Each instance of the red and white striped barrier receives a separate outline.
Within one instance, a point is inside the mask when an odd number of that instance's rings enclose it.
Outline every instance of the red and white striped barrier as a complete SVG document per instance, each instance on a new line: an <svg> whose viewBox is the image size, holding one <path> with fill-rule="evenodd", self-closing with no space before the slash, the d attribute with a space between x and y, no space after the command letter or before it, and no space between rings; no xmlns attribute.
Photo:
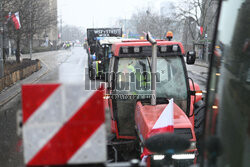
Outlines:
<svg viewBox="0 0 250 167"><path fill-rule="evenodd" d="M49 84L41 84L37 85L22 85L22 92L23 118L23 133L24 155L25 163L27 166L79 164L94 163L102 163L106 161L106 143L104 119L103 91L88 91L84 90L84 85L71 85Z"/></svg>

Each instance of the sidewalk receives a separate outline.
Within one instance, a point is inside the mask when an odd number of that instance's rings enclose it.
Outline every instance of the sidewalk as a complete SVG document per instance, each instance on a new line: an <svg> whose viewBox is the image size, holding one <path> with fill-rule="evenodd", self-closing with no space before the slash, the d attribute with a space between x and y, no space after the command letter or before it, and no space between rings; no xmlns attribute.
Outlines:
<svg viewBox="0 0 250 167"><path fill-rule="evenodd" d="M37 81L52 70L57 66L58 66L67 59L69 53L68 51L60 50L58 51L43 52L37 53L33 53L32 59L38 59L41 61L41 65L42 67L39 71L35 72L26 78L17 82L11 86L6 88L0 92L0 108L6 103L13 99L13 98L21 92L21 86L22 84L33 83L37 82ZM29 58L30 56L29 54L25 54L20 57L24 58ZM10 56L12 57L8 57L9 62L10 61L15 60L15 56Z"/></svg>
<svg viewBox="0 0 250 167"><path fill-rule="evenodd" d="M194 65L204 67L209 68L209 64L204 62L205 61L196 60Z"/></svg>

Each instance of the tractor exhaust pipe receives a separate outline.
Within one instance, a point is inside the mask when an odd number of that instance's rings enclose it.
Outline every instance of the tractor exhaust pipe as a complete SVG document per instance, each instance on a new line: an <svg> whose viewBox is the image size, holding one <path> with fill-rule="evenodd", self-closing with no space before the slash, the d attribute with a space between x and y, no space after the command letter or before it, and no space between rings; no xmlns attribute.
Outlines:
<svg viewBox="0 0 250 167"><path fill-rule="evenodd" d="M156 77L157 61L156 63L157 59L157 42L151 35L149 31L146 36L146 38L152 45L152 53L151 70L151 88L152 94L151 101L151 105L156 105Z"/></svg>

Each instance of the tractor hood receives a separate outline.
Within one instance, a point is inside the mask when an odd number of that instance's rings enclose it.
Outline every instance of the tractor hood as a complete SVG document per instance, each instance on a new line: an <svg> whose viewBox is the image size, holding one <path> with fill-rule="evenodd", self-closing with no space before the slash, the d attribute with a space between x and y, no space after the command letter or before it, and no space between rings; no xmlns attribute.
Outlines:
<svg viewBox="0 0 250 167"><path fill-rule="evenodd" d="M141 140L143 141L148 138L151 131L151 130L165 108L166 108L167 104L161 104L153 106L151 105L143 105L140 101L136 103L135 117L136 127L139 134ZM194 129L193 131L192 125L185 113L182 110L179 106L174 103L174 108L173 106L174 114L174 126L173 124L174 129L174 133L180 134L181 135L185 138L192 140L195 140Z"/></svg>

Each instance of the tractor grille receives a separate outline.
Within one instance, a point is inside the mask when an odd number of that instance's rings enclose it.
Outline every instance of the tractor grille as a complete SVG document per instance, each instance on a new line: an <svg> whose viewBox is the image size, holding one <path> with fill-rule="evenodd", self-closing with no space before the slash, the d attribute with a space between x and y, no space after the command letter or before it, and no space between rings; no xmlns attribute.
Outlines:
<svg viewBox="0 0 250 167"><path fill-rule="evenodd" d="M186 139L192 139L193 138L192 133L190 128L176 128L175 130L174 128L174 133L179 135Z"/></svg>

